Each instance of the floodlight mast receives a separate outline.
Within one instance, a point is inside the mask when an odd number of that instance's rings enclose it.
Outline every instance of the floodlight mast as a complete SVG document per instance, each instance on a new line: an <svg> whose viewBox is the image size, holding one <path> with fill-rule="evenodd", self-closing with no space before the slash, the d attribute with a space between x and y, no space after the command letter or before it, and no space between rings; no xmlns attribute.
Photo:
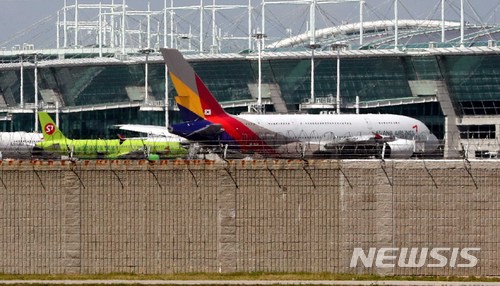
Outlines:
<svg viewBox="0 0 500 286"><path fill-rule="evenodd" d="M114 0L112 0L111 9L111 16L110 20L111 24L111 32L110 37L111 37L110 41L110 45L113 49L115 46L115 19L114 6Z"/></svg>
<svg viewBox="0 0 500 286"><path fill-rule="evenodd" d="M394 0L394 24L395 22L394 28L394 32L395 36L394 41L394 49L398 50L398 0Z"/></svg>
<svg viewBox="0 0 500 286"><path fill-rule="evenodd" d="M315 23L316 13L316 6L317 0L311 0L310 13L310 29L309 31L310 43L308 47L311 51L311 83L310 90L311 88L310 99L312 104L314 104L315 100L315 67L314 56L315 50L321 47L318 43L317 45L315 40L316 32L316 27Z"/></svg>
<svg viewBox="0 0 500 286"><path fill-rule="evenodd" d="M248 49L251 50L252 48L252 42L251 38L252 30L252 9L251 0L248 0L248 35Z"/></svg>
<svg viewBox="0 0 500 286"><path fill-rule="evenodd" d="M149 104L148 91L149 88L148 83L148 74L149 70L148 63L149 54L155 51L154 50L148 47L140 50L139 51L141 54L145 54L145 89L144 104L147 105Z"/></svg>
<svg viewBox="0 0 500 286"><path fill-rule="evenodd" d="M125 55L126 51L125 50L125 32L126 14L126 0L123 0L122 5L122 25L121 30L122 28L121 34L122 32L121 39L122 51L122 55Z"/></svg>
<svg viewBox="0 0 500 286"><path fill-rule="evenodd" d="M340 87L340 51L343 49L347 48L347 44L345 43L336 43L331 45L332 50L336 50L337 52L336 59L337 57L337 83L336 90L337 88L336 95L336 110L337 114L341 114L341 108ZM357 106L359 106L359 103L357 103Z"/></svg>
<svg viewBox="0 0 500 286"><path fill-rule="evenodd" d="M67 48L67 38L68 40L67 31L67 0L64 0L63 17L63 35L64 33L63 46L65 48Z"/></svg>
<svg viewBox="0 0 500 286"><path fill-rule="evenodd" d="M263 39L268 36L262 33L257 33L252 36L257 39L258 43L257 42L258 50L258 94L257 105L258 113L263 113L264 107L263 109L262 102L262 54L261 56L262 51Z"/></svg>
<svg viewBox="0 0 500 286"><path fill-rule="evenodd" d="M24 95L24 59L28 60L33 56L34 72L34 80L33 84L34 88L34 111L35 115L34 130L38 132L38 107L39 109L38 95L39 91L38 86L38 56L42 55L38 53L31 53L27 54L23 53L18 55L20 60L20 105L19 103L20 108L24 110L25 106Z"/></svg>
<svg viewBox="0 0 500 286"><path fill-rule="evenodd" d="M316 4L317 0L313 0L311 1L310 12L310 45L315 45L316 43L315 39L316 33L316 26L315 22L316 16ZM313 48L313 52L314 50L316 48Z"/></svg>
<svg viewBox="0 0 500 286"><path fill-rule="evenodd" d="M250 50L254 43L252 39L252 0L247 0L246 5L235 5L217 4L215 0L210 1L210 4L204 4L203 0L199 0L199 4L190 6L174 6L173 0L164 0L164 8L159 11L152 11L150 1L146 1L148 8L143 11L132 11L127 4L127 0L111 0L111 5L98 1L94 4L82 4L80 0L74 0L74 4L68 5L68 1L64 0L64 7L57 12L56 33L56 44L57 49L86 45L82 40L82 31L85 30L90 33L95 33L95 44L101 57L109 48L117 48L121 54L132 53L143 46L155 47L164 45L173 48L177 47L177 37L183 35L176 31L175 19L177 11L194 10L199 11L199 51L203 52L206 48L205 30L207 25L204 13L208 10L212 15L212 51L219 52L224 39L247 41ZM225 36L215 21L220 10L246 9L248 16L248 30L243 36ZM88 9L97 11L95 21L84 21L82 10ZM137 16L144 17L144 21L139 21L139 31L129 27L130 20ZM163 17L163 28L160 20L155 32L154 20L156 15ZM138 42L132 37L136 34L140 37L147 34L147 38L141 37ZM193 39L191 30L186 38ZM121 3L115 5L116 1ZM154 42L156 35L156 45Z"/></svg>
<svg viewBox="0 0 500 286"><path fill-rule="evenodd" d="M203 0L200 0L200 17L199 21L200 25L199 38L199 52L202 53L204 45L203 34L204 28L203 30L204 24L204 11Z"/></svg>
<svg viewBox="0 0 500 286"><path fill-rule="evenodd" d="M441 34L441 42L445 42L445 8L445 0L441 0Z"/></svg>
<svg viewBox="0 0 500 286"><path fill-rule="evenodd" d="M463 47L464 47L464 31L465 27L464 12L464 0L461 0L460 3L460 11L461 9L460 16L460 23L461 27L460 32L460 46Z"/></svg>
<svg viewBox="0 0 500 286"><path fill-rule="evenodd" d="M165 127L169 128L169 82L168 67L166 63L164 64L165 76L165 92L164 96L165 122ZM167 45L167 0L164 0L164 46L166 49ZM171 30L173 27L173 0L171 0L170 3L170 9L169 13L170 17L170 26ZM173 40L173 30L172 30L171 31L171 41L174 41Z"/></svg>
<svg viewBox="0 0 500 286"><path fill-rule="evenodd" d="M20 107L23 108L24 108L24 61L23 54L21 54L20 57Z"/></svg>
<svg viewBox="0 0 500 286"><path fill-rule="evenodd" d="M340 51L341 50L337 49L337 73L336 98L336 108L337 114L339 114L341 113L340 108Z"/></svg>
<svg viewBox="0 0 500 286"><path fill-rule="evenodd" d="M292 1L272 0L264 0L262 3L262 13L261 11L262 19L262 33L265 33L265 6L271 4L310 4L310 15L309 23L310 21L309 36L310 42L307 48L311 49L311 88L310 101L312 105L315 101L315 67L314 58L316 49L320 48L322 47L315 42L316 34L316 29L315 25L316 17L316 6L322 4L335 4L353 2L359 3L360 7L360 37L359 41L361 46L363 43L363 7L365 3L365 0L296 0ZM340 104L339 93L337 96L337 112L340 113ZM340 68L339 55L337 55L337 65L338 75ZM397 46L397 39L396 40L396 48ZM341 81L337 80L338 84ZM397 37L397 31L395 36ZM338 87L338 93L340 88ZM397 27L397 20L396 25Z"/></svg>
<svg viewBox="0 0 500 286"><path fill-rule="evenodd" d="M164 101L165 115L165 127L168 127L169 125L169 87L168 72L168 68L166 62L165 65L165 97Z"/></svg>
<svg viewBox="0 0 500 286"><path fill-rule="evenodd" d="M102 4L103 3L99 2L99 22L98 37L99 53L99 57L103 57L103 52L102 48L103 44L102 37Z"/></svg>
<svg viewBox="0 0 500 286"><path fill-rule="evenodd" d="M315 101L315 60L314 62L315 50L322 47L320 46L322 45L316 44L311 41L311 42L307 47L307 48L311 49L311 83L310 90L311 88L310 95L310 99L312 105Z"/></svg>
<svg viewBox="0 0 500 286"><path fill-rule="evenodd" d="M310 20L311 24L310 25L314 27L315 17L315 10L318 5L325 4L336 4L347 3L351 2L360 3L360 14L364 13L363 12L363 6L366 0L263 0L262 2L261 19L261 23L262 33L266 33L266 13L265 9L267 5L274 4L300 5L310 5ZM362 30L360 33L360 40L362 43ZM360 17L360 22L362 22L362 14Z"/></svg>
<svg viewBox="0 0 500 286"><path fill-rule="evenodd" d="M150 48L151 46L151 12L150 1L148 1L147 6L147 12L148 12L146 17L147 21L147 39L146 44L147 42L147 47Z"/></svg>
<svg viewBox="0 0 500 286"><path fill-rule="evenodd" d="M35 126L34 131L37 132L38 132L38 111L39 107L38 102L38 69L37 54L34 54L34 91L35 111Z"/></svg>
<svg viewBox="0 0 500 286"><path fill-rule="evenodd" d="M78 34L79 26L78 28L79 23L78 18L78 0L75 0L75 27L74 38L75 36L74 43L74 47L78 47Z"/></svg>
<svg viewBox="0 0 500 286"><path fill-rule="evenodd" d="M360 0L360 5L359 18L360 24L359 35L359 43L361 47L363 44L363 36L364 31L363 24L364 20L363 15L363 8L365 4L365 0Z"/></svg>
<svg viewBox="0 0 500 286"><path fill-rule="evenodd" d="M57 11L57 15L56 32L56 47L59 51L60 47L60 26L59 28L60 22L60 10Z"/></svg>
<svg viewBox="0 0 500 286"><path fill-rule="evenodd" d="M217 45L217 41L216 36L217 38L216 31L216 17L215 0L213 0L212 17L212 42L211 53L216 53Z"/></svg>

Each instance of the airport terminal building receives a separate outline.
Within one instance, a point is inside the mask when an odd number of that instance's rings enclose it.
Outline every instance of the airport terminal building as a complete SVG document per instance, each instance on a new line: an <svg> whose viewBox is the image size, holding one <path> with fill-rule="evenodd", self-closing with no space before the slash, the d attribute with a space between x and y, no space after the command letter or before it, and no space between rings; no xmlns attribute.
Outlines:
<svg viewBox="0 0 500 286"><path fill-rule="evenodd" d="M337 105L342 113L388 113L405 115L422 120L439 138L444 140L443 151L446 157L474 156L495 157L500 147L496 133L500 131L500 24L478 25L456 22L420 20L398 20L396 29L392 20L347 24L315 30L314 37L307 33L278 40L266 39L260 53L254 38L248 47L237 50L214 49L215 45L197 50L191 46L172 45L181 50L214 95L230 113L252 112L259 93L259 61L261 61L262 97L266 112L291 113L306 112L310 113L337 112ZM137 47L85 46L63 47L58 41L58 49L37 49L29 45L15 47L0 52L0 128L4 131L35 130L35 111L47 110L56 114L62 130L71 138L113 138L117 132L110 127L117 124L132 123L162 125L178 121L174 97L176 92L165 75L165 65L157 49L141 49Z"/></svg>

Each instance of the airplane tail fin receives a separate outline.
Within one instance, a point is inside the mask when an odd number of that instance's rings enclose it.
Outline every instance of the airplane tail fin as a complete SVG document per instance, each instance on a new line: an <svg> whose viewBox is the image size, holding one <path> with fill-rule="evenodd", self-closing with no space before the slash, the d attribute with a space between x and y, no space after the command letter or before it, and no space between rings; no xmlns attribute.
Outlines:
<svg viewBox="0 0 500 286"><path fill-rule="evenodd" d="M62 133L58 127L56 125L50 116L47 112L38 112L39 119L42 130L44 141L57 140L67 139L66 138Z"/></svg>
<svg viewBox="0 0 500 286"><path fill-rule="evenodd" d="M190 65L178 50L174 49L160 49L167 65L168 70L174 86L177 92L175 99L179 107L181 116L183 121L187 122L205 119L209 121L210 117L215 116L223 116L227 114L208 89Z"/></svg>

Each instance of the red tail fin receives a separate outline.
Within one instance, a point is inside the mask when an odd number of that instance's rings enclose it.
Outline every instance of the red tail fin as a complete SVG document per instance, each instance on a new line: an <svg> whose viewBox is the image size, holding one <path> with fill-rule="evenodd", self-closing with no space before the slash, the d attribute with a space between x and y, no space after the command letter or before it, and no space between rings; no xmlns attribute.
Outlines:
<svg viewBox="0 0 500 286"><path fill-rule="evenodd" d="M175 98L180 110L182 119L185 121L193 121L199 119L208 119L212 116L217 116L226 115L224 110L192 68L179 51L175 49L160 49L167 65L168 70L174 86L177 92L177 96Z"/></svg>

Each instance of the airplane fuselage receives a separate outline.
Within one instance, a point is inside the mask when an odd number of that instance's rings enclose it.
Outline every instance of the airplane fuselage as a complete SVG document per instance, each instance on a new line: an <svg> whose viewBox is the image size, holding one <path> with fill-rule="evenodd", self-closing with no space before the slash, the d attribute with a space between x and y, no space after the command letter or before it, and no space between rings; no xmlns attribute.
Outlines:
<svg viewBox="0 0 500 286"><path fill-rule="evenodd" d="M193 122L191 126L199 124L214 124L220 126L220 131L215 138L211 132L208 137L204 137L197 133L189 139L215 145L227 144L229 148L234 149L247 153L256 153L287 156L291 154L326 152L332 152L336 149L341 149L348 145L368 146L372 148L387 143L388 148L392 150L392 157L408 158L414 153L422 153L435 150L439 141L421 121L406 116L385 114L269 114L246 114L235 116L225 114L221 116L211 116L209 121ZM179 135L185 136L190 132L180 132ZM414 144L418 141L426 142L424 144ZM174 124L173 133L176 129Z"/></svg>
<svg viewBox="0 0 500 286"><path fill-rule="evenodd" d="M46 151L79 158L144 158L148 154L157 154L163 157L173 157L185 154L184 148L177 142L173 142L162 140L128 139L124 140L116 139L103 140L99 139L60 139L58 140L47 140L36 144L36 146Z"/></svg>
<svg viewBox="0 0 500 286"><path fill-rule="evenodd" d="M43 135L40 133L35 133L25 132L19 131L21 132L0 132L0 151L2 155L2 158L26 158L31 156L35 144L43 140Z"/></svg>
<svg viewBox="0 0 500 286"><path fill-rule="evenodd" d="M245 114L236 116L238 119L257 134L265 135L265 133L282 135L291 141L314 142L324 142L325 140L346 139L367 136L372 136L378 134L385 136L392 136L404 139L414 139L417 134L428 136L431 132L421 121L405 116L385 114L302 114L267 115Z"/></svg>

